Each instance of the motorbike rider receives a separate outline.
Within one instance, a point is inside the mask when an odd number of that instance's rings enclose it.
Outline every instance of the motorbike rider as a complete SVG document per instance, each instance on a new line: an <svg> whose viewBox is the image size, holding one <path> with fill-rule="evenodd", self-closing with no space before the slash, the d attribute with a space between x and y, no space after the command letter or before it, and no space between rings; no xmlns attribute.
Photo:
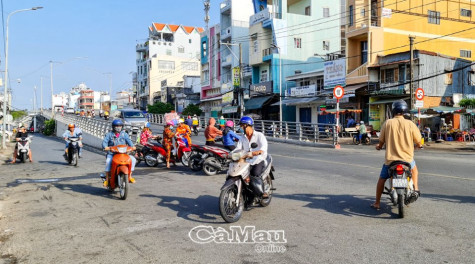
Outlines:
<svg viewBox="0 0 475 264"><path fill-rule="evenodd" d="M242 138L239 136L233 131L234 127L234 122L230 120L227 120L225 124L225 128L223 132L223 144L225 148L231 151L232 151L236 148L235 145L235 141L238 141Z"/></svg>
<svg viewBox="0 0 475 264"><path fill-rule="evenodd" d="M25 126L21 126L19 130L16 134L15 138L16 142L22 141L20 140L23 138L28 138L28 134L27 130ZM18 154L18 143L15 144L15 149L13 155L13 159L11 163L16 163L16 159ZM29 152L29 154L28 152L30 162L33 162L32 157L32 152L30 147Z"/></svg>
<svg viewBox="0 0 475 264"><path fill-rule="evenodd" d="M163 140L162 144L164 147L167 153L166 160L166 164L167 168L170 168L170 164L171 152L173 145L173 138L175 135L175 134L172 130L174 125L173 121L168 121L166 124L166 125L163 132Z"/></svg>
<svg viewBox="0 0 475 264"><path fill-rule="evenodd" d="M261 175L265 168L266 164L268 145L266 138L264 134L253 129L254 123L253 119L249 116L245 116L240 119L239 124L244 132L244 136L239 140L235 149L236 150L242 150L246 152L251 152L251 143L256 143L257 147L253 149L252 153L252 157L249 162L251 166L250 174L255 177ZM267 193L264 193L263 197L267 197Z"/></svg>
<svg viewBox="0 0 475 264"><path fill-rule="evenodd" d="M199 126L199 122L198 118L196 114L195 113L192 119L192 126L194 131L196 131L198 126Z"/></svg>
<svg viewBox="0 0 475 264"><path fill-rule="evenodd" d="M63 133L63 137L66 142L65 148L65 152L63 156L67 161L68 157L68 150L69 144L68 139L71 137L75 137L79 138L78 145L79 143L79 155L80 159L82 156L82 146L83 148L82 141L82 130L78 128L76 128L74 124L68 124L68 129Z"/></svg>
<svg viewBox="0 0 475 264"><path fill-rule="evenodd" d="M411 121L404 118L403 114L409 110L406 102L402 100L399 100L392 103L392 112L393 118L386 121L381 127L379 143L375 148L380 151L384 144L386 147L385 160L377 183L376 194L376 201L370 206L375 209L379 209L381 196L383 191L385 182L390 176L388 170L391 163L395 161L404 161L410 163L412 178L414 186L414 190L412 199L416 200L420 195L418 183L418 171L414 157L414 144L420 148L422 147L421 140L421 135L416 125Z"/></svg>
<svg viewBox="0 0 475 264"><path fill-rule="evenodd" d="M363 142L363 141L367 135L367 131L364 121L360 121L359 127L358 130L358 138L359 142Z"/></svg>
<svg viewBox="0 0 475 264"><path fill-rule="evenodd" d="M186 126L184 119L182 118L183 119L179 119L179 125L177 126L176 133L178 135L182 135L187 141L187 145L188 147L191 146L191 130L187 124Z"/></svg>
<svg viewBox="0 0 475 264"><path fill-rule="evenodd" d="M218 121L219 121L219 128L222 132L224 130L226 121L224 117L225 116L221 116Z"/></svg>
<svg viewBox="0 0 475 264"><path fill-rule="evenodd" d="M160 140L161 137L157 135L153 135L151 130L150 127L151 126L149 122L146 122L142 131L140 135L140 144L143 146L147 144L148 140L153 139Z"/></svg>
<svg viewBox="0 0 475 264"><path fill-rule="evenodd" d="M222 131L215 127L216 121L214 118L210 118L208 124L208 125L204 132L206 140L206 145L215 145L215 139L218 135L220 136L222 135Z"/></svg>
<svg viewBox="0 0 475 264"><path fill-rule="evenodd" d="M106 158L106 179L104 182L104 186L107 187L108 185L108 181L110 177L111 163L112 163L113 153L110 152L110 147L120 145L127 145L131 147L135 150L136 149L128 134L122 130L124 126L123 122L119 119L117 119L112 122L112 131L106 134L104 139L102 143L103 150L108 152ZM132 159L132 165L131 170L133 173L136 163L136 159L131 155L128 156ZM135 183L135 180L131 175L128 182Z"/></svg>
<svg viewBox="0 0 475 264"><path fill-rule="evenodd" d="M188 116L186 120L185 119L185 124L189 126L188 127L190 128L190 132L191 131L193 123L193 119L192 121L191 116Z"/></svg>

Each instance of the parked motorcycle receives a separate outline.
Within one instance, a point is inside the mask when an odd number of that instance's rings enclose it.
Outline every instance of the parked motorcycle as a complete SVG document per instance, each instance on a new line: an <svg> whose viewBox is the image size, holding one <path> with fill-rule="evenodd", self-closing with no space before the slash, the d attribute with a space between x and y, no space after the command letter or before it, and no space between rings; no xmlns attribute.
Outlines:
<svg viewBox="0 0 475 264"><path fill-rule="evenodd" d="M245 208L258 205L265 207L270 204L272 197L272 193L274 190L272 180L274 180L273 173L274 169L272 165L272 158L269 154L266 161L267 165L263 173L256 177L250 175L251 165L245 159L252 157L252 153L240 150L231 152L232 163L230 165L227 175L226 181L222 187L219 199L219 206L220 214L226 222L231 223L238 221L240 219ZM266 193L267 197L263 197L264 193Z"/></svg>
<svg viewBox="0 0 475 264"><path fill-rule="evenodd" d="M160 164L166 164L166 151L163 145L159 143L155 143L152 145L148 145L150 149L144 156L144 160L147 166L154 167ZM175 139L179 147L172 150L171 161L172 163L177 161L181 161L184 166L188 166L189 162L189 159L191 155L191 148L187 146L187 141L182 135L176 135Z"/></svg>
<svg viewBox="0 0 475 264"><path fill-rule="evenodd" d="M410 164L406 162L402 161L393 161L389 166L389 171L390 179L385 184L385 191L382 193L389 195L391 200L394 205L398 207L398 214L400 218L404 218L404 205L417 201L417 196L413 195L414 191L414 187L412 179L411 168Z"/></svg>
<svg viewBox="0 0 475 264"><path fill-rule="evenodd" d="M68 164L70 164L74 166L76 166L78 165L79 153L79 140L81 140L77 137L71 137L67 140L69 144L68 147L68 153L67 158Z"/></svg>
<svg viewBox="0 0 475 264"><path fill-rule="evenodd" d="M120 145L116 146L110 147L110 151L114 154L111 165L110 178L108 181L108 188L111 192L112 191L119 187L119 195L122 200L126 200L128 193L128 188L129 178L131 177L131 173L132 161L127 153L133 151L132 147L124 145Z"/></svg>
<svg viewBox="0 0 475 264"><path fill-rule="evenodd" d="M17 143L17 159L19 159L21 163L25 163L29 158L30 145L31 139L32 137L30 136L28 137L22 137Z"/></svg>
<svg viewBox="0 0 475 264"><path fill-rule="evenodd" d="M360 136L356 133L353 137L353 143L356 145L358 145L362 143L366 145L369 145L371 142L371 134L369 133L367 133L363 135L361 135L361 139L360 141Z"/></svg>
<svg viewBox="0 0 475 264"><path fill-rule="evenodd" d="M226 170L229 168L229 164L231 161L229 158L229 151L225 149L215 146L202 146L202 153L196 153L191 156L189 166L193 171L198 171L202 169L208 176L212 176L217 174L218 172Z"/></svg>

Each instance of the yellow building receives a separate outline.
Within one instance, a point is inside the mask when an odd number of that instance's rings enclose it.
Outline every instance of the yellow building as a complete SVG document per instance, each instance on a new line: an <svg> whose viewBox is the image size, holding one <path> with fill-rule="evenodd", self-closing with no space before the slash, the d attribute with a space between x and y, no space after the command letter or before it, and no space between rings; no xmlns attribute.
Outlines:
<svg viewBox="0 0 475 264"><path fill-rule="evenodd" d="M368 71L368 67L378 66L380 58L392 54L410 51L410 44L409 35L414 37L414 49L438 53L457 58L473 61L475 57L475 21L473 16L475 11L475 0L346 0L347 11L346 16L347 24L346 28L347 72L346 86L364 88L360 90L361 102L360 106L364 112L363 119L367 119L369 114L368 102L383 99L407 98L409 94L409 85L404 85L402 90L389 96L376 96L371 91L383 89L377 85L382 77L380 72ZM376 85L371 87L372 83Z"/></svg>

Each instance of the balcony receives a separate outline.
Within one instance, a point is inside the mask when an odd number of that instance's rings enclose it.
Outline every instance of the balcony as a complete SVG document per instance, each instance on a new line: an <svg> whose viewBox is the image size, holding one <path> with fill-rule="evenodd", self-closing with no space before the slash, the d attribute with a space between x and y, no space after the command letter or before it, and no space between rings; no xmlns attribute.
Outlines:
<svg viewBox="0 0 475 264"><path fill-rule="evenodd" d="M221 58L221 66L223 67L227 67L232 65L232 56L231 54Z"/></svg>
<svg viewBox="0 0 475 264"><path fill-rule="evenodd" d="M275 52L275 48L266 48L268 49L264 49L262 52L263 61L267 61L272 59L272 57Z"/></svg>
<svg viewBox="0 0 475 264"><path fill-rule="evenodd" d="M229 38L231 38L232 34L232 28L231 26L226 28L222 30L221 31L221 40L225 40Z"/></svg>
<svg viewBox="0 0 475 264"><path fill-rule="evenodd" d="M138 52L142 51L146 51L148 47L148 43L144 44L137 44L136 47L136 51Z"/></svg>
<svg viewBox="0 0 475 264"><path fill-rule="evenodd" d="M347 80L347 85L355 84L359 83L368 82L369 78L368 71L367 69L368 63L364 63L353 70L349 70L346 78Z"/></svg>
<svg viewBox="0 0 475 264"><path fill-rule="evenodd" d="M220 4L220 12L223 14L229 14L231 11L231 2L232 1L228 0L223 2Z"/></svg>

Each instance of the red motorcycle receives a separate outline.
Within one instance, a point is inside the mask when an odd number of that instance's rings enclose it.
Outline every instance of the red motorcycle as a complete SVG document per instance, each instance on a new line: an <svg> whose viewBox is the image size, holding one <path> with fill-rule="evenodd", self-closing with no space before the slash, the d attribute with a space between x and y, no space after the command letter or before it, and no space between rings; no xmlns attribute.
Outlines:
<svg viewBox="0 0 475 264"><path fill-rule="evenodd" d="M216 174L221 171L227 170L231 161L229 158L229 150L215 146L199 146L194 148L194 154L190 158L189 163L189 167L194 171L203 170L207 175L211 176Z"/></svg>
<svg viewBox="0 0 475 264"><path fill-rule="evenodd" d="M181 135L177 135L175 138L177 147L171 151L171 158L170 162L174 163L180 160L184 166L188 166L190 156L192 151L190 147L188 147L188 143L186 139ZM144 156L144 160L147 166L154 167L160 164L166 164L166 150L162 144L158 143L155 143L147 145L148 151Z"/></svg>

